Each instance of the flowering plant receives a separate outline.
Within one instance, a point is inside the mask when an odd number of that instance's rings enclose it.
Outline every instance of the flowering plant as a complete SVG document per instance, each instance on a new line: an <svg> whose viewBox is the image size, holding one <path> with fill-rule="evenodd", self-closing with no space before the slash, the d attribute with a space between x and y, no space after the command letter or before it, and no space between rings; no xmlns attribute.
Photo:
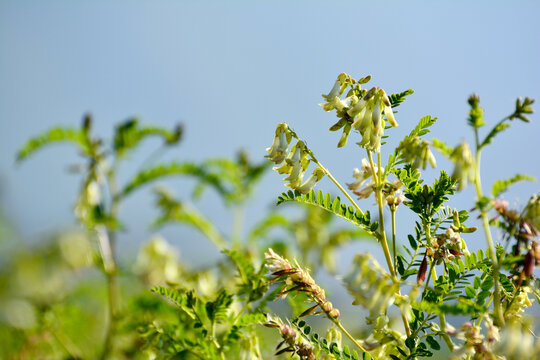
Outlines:
<svg viewBox="0 0 540 360"><path fill-rule="evenodd" d="M439 139L425 139L437 119L427 114L383 160L386 134L401 121L395 111L413 91L390 94L378 87L365 87L371 80L370 75L357 80L342 72L321 105L325 112L334 112L338 119L329 131L343 130L336 146L343 149L356 135L358 149L366 153L343 186L317 158L314 152L287 123L278 124L265 158L253 163L243 151L235 159L221 158L195 162L187 160L154 164L153 156L125 183L117 182L118 167L148 137L158 137L166 148L181 142L182 128L167 129L142 125L134 118L117 125L111 142L94 135L91 118L86 115L80 128L54 128L28 141L17 154L21 161L50 143L65 142L76 145L85 162L78 168L83 178L73 213L82 226L77 235L63 234L54 245L1 261L0 280L0 344L8 358L195 359L264 359L287 354L299 359L352 359L401 360L435 356L453 359L539 359L540 345L528 310L540 296L535 270L540 258L540 197L533 194L526 204L512 206L500 196L510 185L535 178L521 174L494 182L490 195L484 193L480 175L481 151L516 119L528 123L534 100L518 99L513 110L482 137L479 130L486 124L478 95L471 96L468 123L474 133L474 145L463 142L452 148ZM154 230L173 223L190 226L213 244L221 256L213 263L198 268L180 258L180 253L163 237L155 234L140 249L133 264L120 263L116 241L118 234L124 227L120 220L121 203L135 191L152 182L172 176L197 178L191 201L177 198L162 184L154 190L159 216L151 223ZM273 209L247 231L243 231L243 213L256 185L271 164L290 189L277 197L278 208L287 203L301 205L302 216L293 218ZM339 273L336 254L342 245L363 239L372 239L379 245L384 263L365 251L355 255L349 272L340 277L354 306L362 307L366 318L340 305L336 296L317 283L321 268L331 274ZM197 200L206 188L212 188L234 215L230 232L218 228L211 215L198 210ZM431 185L426 183L420 171L437 166L434 149L454 163L453 172L441 171ZM450 207L450 199L471 183L477 194L471 212ZM413 234L398 232L396 211L408 211L415 217ZM323 178L329 179L346 200L315 188ZM474 232L485 235L485 246L473 252L469 245ZM375 202L374 215L358 202L367 199ZM77 271L84 268L99 268L98 276ZM479 218L476 227L469 215ZM345 227L332 222L344 220Z"/></svg>

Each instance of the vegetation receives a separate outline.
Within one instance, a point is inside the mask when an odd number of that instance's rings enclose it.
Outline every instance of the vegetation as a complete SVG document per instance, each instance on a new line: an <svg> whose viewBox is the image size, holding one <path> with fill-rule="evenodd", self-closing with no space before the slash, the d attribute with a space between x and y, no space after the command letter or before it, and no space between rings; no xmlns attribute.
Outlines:
<svg viewBox="0 0 540 360"><path fill-rule="evenodd" d="M410 90L388 95L379 87L363 88L371 79L370 75L357 80L342 72L321 105L324 111L336 113L337 121L329 131L341 131L337 148L346 148L349 137L359 135L356 149L366 153L358 169L354 169L352 182L343 186L315 156L315 151L286 123L278 124L266 159L253 162L241 151L235 159L211 159L199 163L179 160L147 166L122 185L117 180L117 169L148 136L160 138L165 149L181 142L182 126L172 130L142 125L134 118L117 125L112 141L106 141L92 132L92 118L85 116L80 129L54 128L28 141L16 156L22 162L44 147L61 141L73 144L85 161L80 192L73 211L81 225L80 231L62 234L31 249L18 248L2 255L0 285L0 344L4 358L115 359L263 359L291 356L300 359L413 359L429 357L459 359L516 359L540 357L540 344L534 337L535 323L526 315L534 300L540 301L540 293L534 270L540 258L540 198L533 194L527 203L512 207L499 196L517 182L536 180L521 173L495 182L488 196L480 177L482 151L516 120L528 122L534 100L518 98L514 110L483 136L480 129L487 125L477 94L469 98L470 111L467 121L476 141L472 146L464 142L453 147L438 139L425 139L438 119L426 114L396 148L384 154L386 133L398 125L395 109L414 93ZM116 239L123 226L119 214L120 204L141 187L169 176L196 178L193 199L179 199L163 185L154 188L159 215L151 224L155 229L174 223L187 224L202 233L223 255L214 265L199 269L180 261L174 248L163 238L155 236L141 247L135 263L119 264ZM369 252L358 253L341 281L350 295L350 302L363 310L345 312L358 326L350 327L342 321L344 314L314 279L324 271L335 275L337 251L344 245L357 240L377 242L385 262L383 266ZM284 176L289 190L277 196L277 206L246 232L242 231L243 212L258 183L272 162L274 171ZM214 190L235 215L232 233L224 234L196 205L197 198L207 187ZM455 164L452 172L441 171L430 185L423 179L421 169L437 167L433 148ZM472 211L451 208L451 199L469 184L477 191ZM397 230L396 211L408 211L416 216L412 235ZM475 230L485 234L485 248L472 253L466 244ZM325 175L334 183L340 196L314 188ZM303 210L298 218L283 215L279 210L291 202ZM9 225L3 222L1 236L10 238ZM375 209L359 207L359 199L366 204L375 203ZM481 230L474 226L470 216L478 217Z"/></svg>

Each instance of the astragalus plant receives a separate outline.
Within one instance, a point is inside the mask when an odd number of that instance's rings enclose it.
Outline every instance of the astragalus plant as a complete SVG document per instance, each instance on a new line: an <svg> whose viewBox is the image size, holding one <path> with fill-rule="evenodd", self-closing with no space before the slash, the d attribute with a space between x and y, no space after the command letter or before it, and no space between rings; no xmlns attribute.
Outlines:
<svg viewBox="0 0 540 360"><path fill-rule="evenodd" d="M512 208L500 196L512 183L535 178L520 174L495 182L490 194L484 193L480 175L482 150L515 120L529 122L533 99L517 99L513 112L498 122L483 137L479 132L486 124L478 95L469 97L470 110L467 122L475 135L473 145L464 142L452 147L437 139L425 139L436 119L425 115L396 148L384 154L385 139L401 121L394 111L413 90L390 95L378 87L365 87L371 76L357 80L342 72L321 105L324 111L332 112L338 117L329 131L343 131L336 146L341 149L353 138L352 150L365 156L353 171L351 182L343 186L316 157L313 149L286 123L277 125L273 142L266 155L275 165L274 171L286 176L283 181L292 189L278 196L278 203L297 202L316 206L348 222L376 239L384 256L385 265L379 265L374 257L367 253L358 254L343 281L351 296L352 304L364 307L369 312L364 321L369 330L368 335L356 336L342 326L340 314L300 262L289 261L270 248L265 255L272 282L279 283L277 296L304 294L307 300L304 311L294 315L298 318L319 313L329 319L329 326L349 339L348 345L334 334L329 341L314 333L304 320L294 319L286 322L270 314L266 325L278 329L283 340L278 347L278 353L290 352L302 359L327 358L362 359L411 359L449 354L451 359L519 359L540 357L540 344L534 335L534 324L525 312L540 295L534 273L540 254L538 245L540 200L534 194L528 203ZM453 172L441 171L432 184L425 184L420 171L429 166L435 168L436 162L432 149L436 149L454 164ZM470 212L450 207L451 198L469 184L475 187L477 196ZM404 234L396 222L396 211L412 211L416 217L414 233ZM314 188L325 175L336 185L346 201ZM467 245L474 231L482 232L486 239L484 248L472 253ZM399 312L400 324L390 322L390 315ZM376 202L375 217L364 207ZM470 215L479 218L479 230L471 224ZM397 239L409 240L398 245ZM362 207L358 202L367 199Z"/></svg>
<svg viewBox="0 0 540 360"><path fill-rule="evenodd" d="M243 151L234 159L222 158L200 161L156 161L162 148L170 148L181 140L181 126L171 130L141 124L134 118L117 125L110 140L98 136L88 115L79 128L57 127L29 140L17 155L23 161L50 143L73 143L84 161L77 168L82 179L74 211L85 236L63 238L57 255L47 262L42 252L29 258L0 277L0 343L7 358L196 359L221 360L285 358L308 359L413 359L427 357L462 359L540 359L540 344L534 336L535 324L527 310L540 295L534 273L539 258L540 199L533 194L526 203L512 206L500 196L514 183L534 178L520 174L494 182L490 193L484 192L480 176L482 150L515 120L529 122L533 101L517 99L514 110L481 136L485 122L478 95L471 96L468 122L476 142L449 146L439 139L425 139L437 118L424 116L395 149L388 150L384 140L395 126L411 123L394 112L413 90L388 95L382 88L366 87L370 76L358 80L341 73L330 92L323 96L322 110L338 115L330 131L342 130L337 147L360 153L348 183L341 184L317 158L314 151L287 123L278 124L266 156L253 163ZM217 249L213 263L205 250L200 253L198 265L180 258L173 244L156 234L141 248L134 263L121 262L116 242L119 232L125 229L121 212L124 201L140 187L171 176L196 178L192 199L178 199L163 185L155 190L158 217L152 223L152 230L177 223L194 228ZM279 195L276 204L301 204L301 216L278 212L274 206L255 225L243 220L256 185L270 166L283 177L290 190ZM342 245L369 238L380 245L381 254L358 253L348 273L335 282L346 286L352 304L363 308L362 313L339 308L336 296L319 285L320 269L332 274L339 274L337 255ZM29 273L27 264L42 259L44 266L33 266L42 274L51 262L64 269L93 268L97 276L91 280L72 271L61 272L75 284L72 288L41 286L54 296L28 296L29 284L45 284L50 276L41 276L37 282L19 281L20 291L6 301L3 294L13 294L13 279ZM159 139L162 146L141 164L141 169L122 182L118 170L146 138ZM205 212L198 209L197 200L208 187L223 200L224 208L232 211L229 232L216 224L214 206ZM435 149L455 165L451 172L441 171L431 185L424 182L421 171L436 166ZM469 184L476 189L476 199L466 210L450 208L452 197ZM415 217L413 234L407 234L396 220L397 211L406 211ZM324 177L331 179L343 199L314 188ZM471 252L467 242L484 234L486 241L480 250ZM17 314L35 312L35 321L21 321L7 313ZM101 306L89 308L87 299L95 299ZM189 234L179 233L190 244ZM318 314L323 321L310 322Z"/></svg>

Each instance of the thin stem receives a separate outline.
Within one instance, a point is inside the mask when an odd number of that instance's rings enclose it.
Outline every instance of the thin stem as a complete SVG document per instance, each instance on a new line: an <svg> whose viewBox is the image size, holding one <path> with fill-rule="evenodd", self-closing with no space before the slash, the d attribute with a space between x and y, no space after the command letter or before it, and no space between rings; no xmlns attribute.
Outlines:
<svg viewBox="0 0 540 360"><path fill-rule="evenodd" d="M316 158L312 157L313 160L330 179L347 198L361 215L364 215L363 211L360 208L352 198L347 192L341 185L332 175Z"/></svg>
<svg viewBox="0 0 540 360"><path fill-rule="evenodd" d="M382 178L381 165L381 157L380 152L377 153L378 169L378 174L376 174L371 151L367 150L367 153L372 171L372 175L374 178L376 185L376 195L379 217L379 229L381 246L383 250L389 271L394 283L398 284L398 280L390 253L386 236L384 222L383 211L382 190L384 183L384 179ZM411 332L407 317L402 313L401 315L403 323L407 336L410 336ZM400 296L400 290L396 291Z"/></svg>
<svg viewBox="0 0 540 360"><path fill-rule="evenodd" d="M235 317L233 321L233 325L235 324L241 315L243 311L245 311L246 307L247 309L249 305L249 302L246 302L245 304L238 313Z"/></svg>
<svg viewBox="0 0 540 360"><path fill-rule="evenodd" d="M391 211L392 234L393 256L393 263L395 269L397 265L397 260L396 241L396 226L395 217L396 209L394 205L392 205L390 209Z"/></svg>
<svg viewBox="0 0 540 360"><path fill-rule="evenodd" d="M484 208L480 208L482 224L492 261L492 270L494 282L494 286L493 299L494 297L493 305L495 321L498 326L504 325L504 318L502 310L499 283L499 263L496 252L489 225L487 214ZM481 184L480 170L481 150L478 141L478 131L475 127L476 154L475 169L475 178L474 180L478 201L482 200L483 194Z"/></svg>
<svg viewBox="0 0 540 360"><path fill-rule="evenodd" d="M112 345L116 330L116 321L120 312L120 292L117 277L117 271L115 247L115 232L101 225L95 228L98 236L105 274L107 281L109 304L108 322L103 351L101 355L101 359L106 359L110 357L110 353L112 349ZM107 175L107 183L111 200L110 209L110 213L111 217L116 218L119 198L117 196L117 191L115 179L115 171L117 164L116 160Z"/></svg>
<svg viewBox="0 0 540 360"><path fill-rule="evenodd" d="M435 261L432 261L430 265L430 269L429 270L428 275L422 295L421 299L423 300L425 296L426 295L430 280L431 280L434 269Z"/></svg>
<svg viewBox="0 0 540 360"><path fill-rule="evenodd" d="M454 347L454 345L450 337L446 332L446 322L445 315L441 313L439 316L440 326L443 333L443 335L441 335L443 339L450 351L453 351Z"/></svg>
<svg viewBox="0 0 540 360"><path fill-rule="evenodd" d="M364 352L368 352L349 332L345 329L339 320L331 318L335 325L352 341L360 350Z"/></svg>
<svg viewBox="0 0 540 360"><path fill-rule="evenodd" d="M367 152L372 169L372 173L376 180L376 196L378 208L379 218L379 223L380 241L390 274L396 283L397 279L395 271L392 262L392 257L391 257L387 241L384 224L383 210L382 195L382 190L383 182L380 176L380 153L378 153L379 176L375 177L375 166L374 166L371 152L368 149Z"/></svg>

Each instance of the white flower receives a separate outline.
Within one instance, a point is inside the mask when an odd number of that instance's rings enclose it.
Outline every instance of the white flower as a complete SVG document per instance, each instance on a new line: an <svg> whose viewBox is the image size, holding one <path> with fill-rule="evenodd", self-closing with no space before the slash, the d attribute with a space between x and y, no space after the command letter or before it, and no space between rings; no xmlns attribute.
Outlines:
<svg viewBox="0 0 540 360"><path fill-rule="evenodd" d="M286 123L282 123L277 126L274 139L271 147L266 149L269 154L265 156L275 163L278 164L282 162L288 154L288 150L287 150L292 138L292 136Z"/></svg>
<svg viewBox="0 0 540 360"><path fill-rule="evenodd" d="M306 194L310 192L318 181L320 181L325 174L323 170L320 168L316 168L307 180L300 186L296 188L296 190L303 194Z"/></svg>

